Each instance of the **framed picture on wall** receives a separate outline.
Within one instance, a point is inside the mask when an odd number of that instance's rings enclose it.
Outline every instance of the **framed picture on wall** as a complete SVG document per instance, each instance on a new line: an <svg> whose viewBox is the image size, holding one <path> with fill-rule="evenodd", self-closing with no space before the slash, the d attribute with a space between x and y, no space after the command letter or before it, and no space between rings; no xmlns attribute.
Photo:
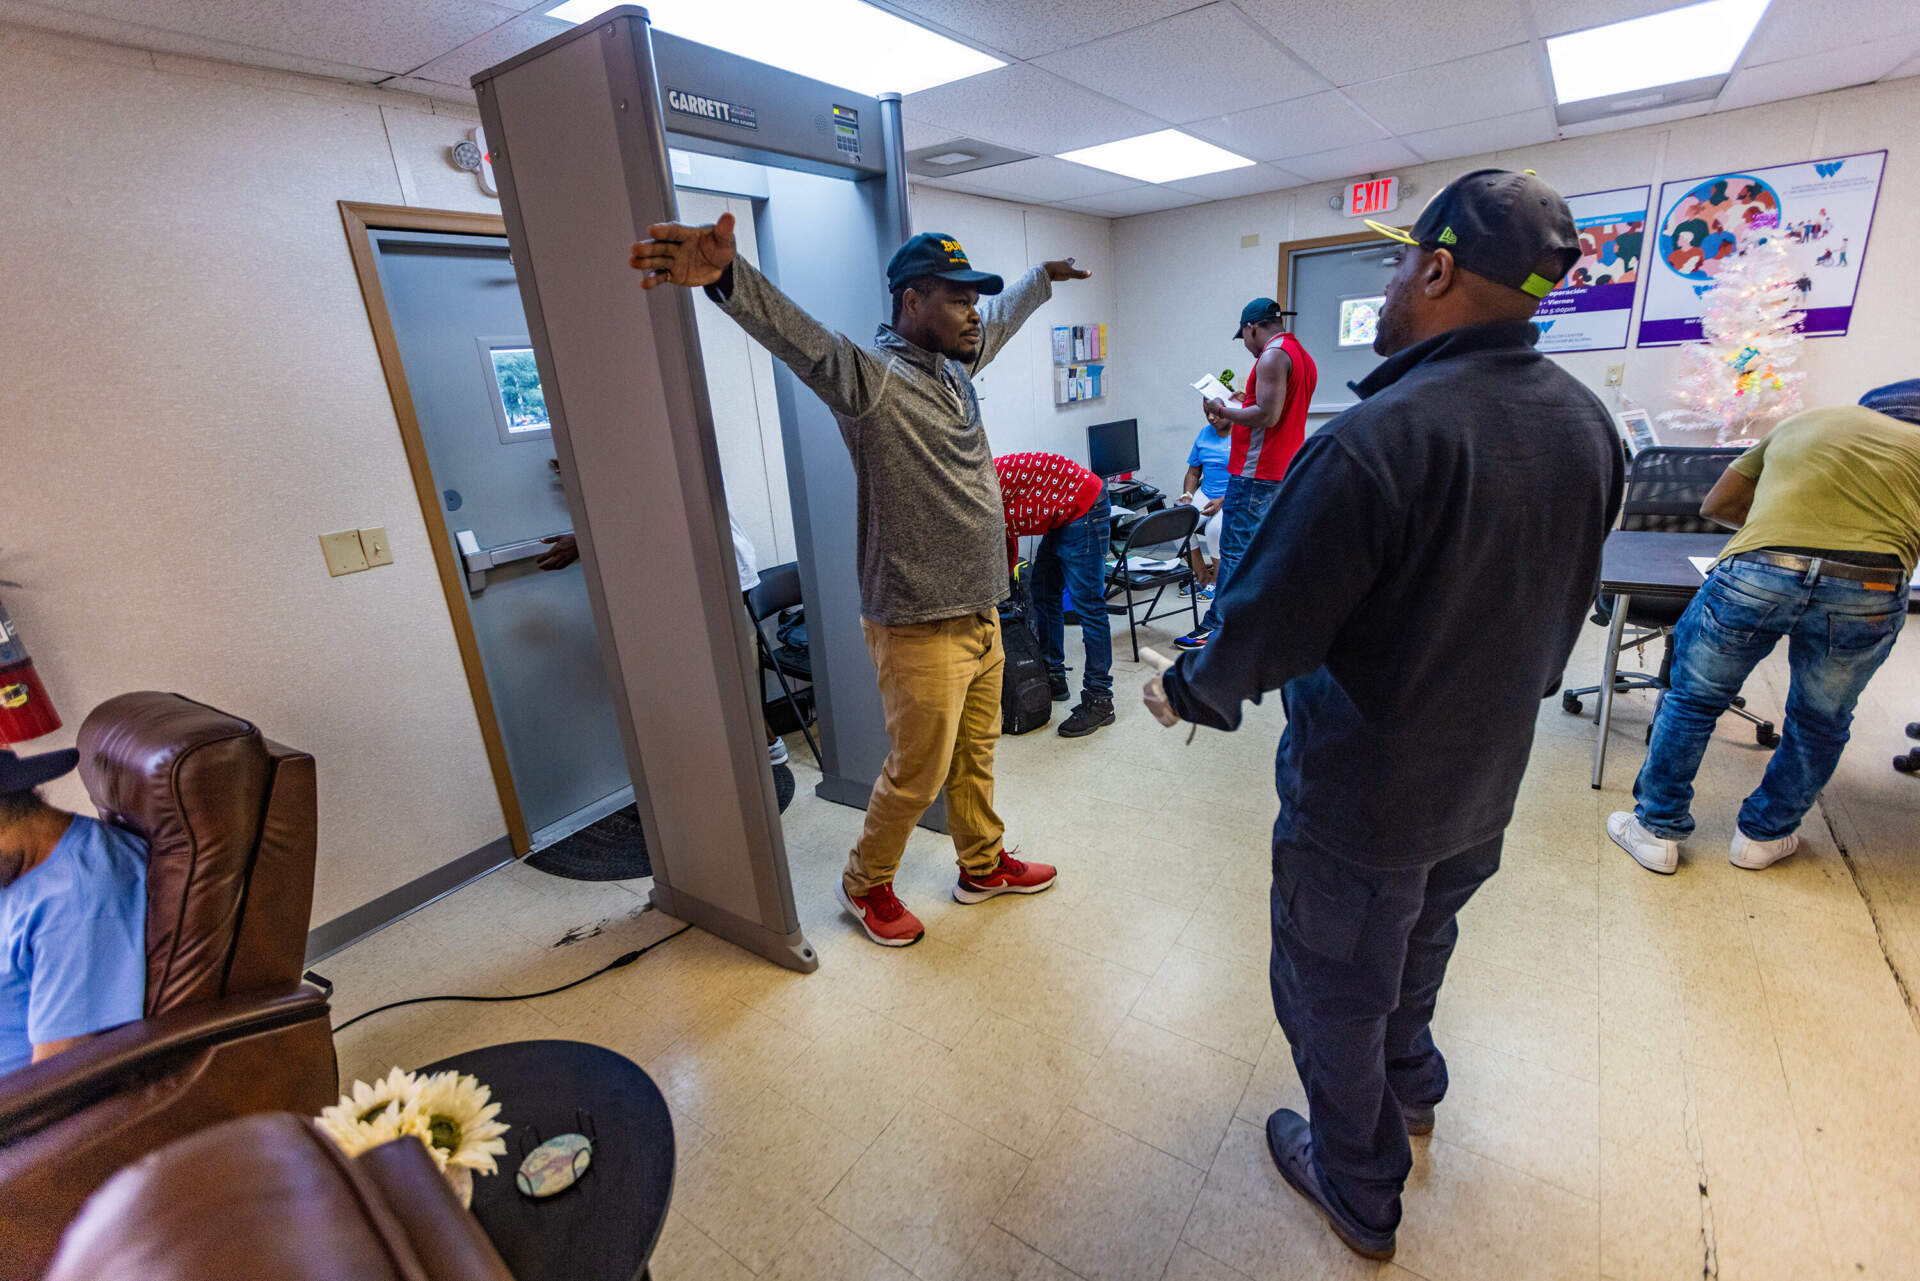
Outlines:
<svg viewBox="0 0 1920 1281"><path fill-rule="evenodd" d="M1384 294L1341 298L1339 302L1338 333L1338 345L1342 347L1372 346L1376 334L1379 316L1385 301Z"/></svg>
<svg viewBox="0 0 1920 1281"><path fill-rule="evenodd" d="M1627 447L1629 456L1634 456L1646 449L1657 446L1658 442L1653 430L1650 414L1644 409L1636 408L1617 412L1614 416L1621 436Z"/></svg>

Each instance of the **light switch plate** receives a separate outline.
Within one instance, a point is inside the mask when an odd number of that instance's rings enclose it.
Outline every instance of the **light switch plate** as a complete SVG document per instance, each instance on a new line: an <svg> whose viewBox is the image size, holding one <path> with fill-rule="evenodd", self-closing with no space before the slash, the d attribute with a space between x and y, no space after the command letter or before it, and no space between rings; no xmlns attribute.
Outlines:
<svg viewBox="0 0 1920 1281"><path fill-rule="evenodd" d="M391 564L393 560L392 552L385 527L362 528L358 531L359 537L367 563L371 566L381 566Z"/></svg>
<svg viewBox="0 0 1920 1281"><path fill-rule="evenodd" d="M1257 233L1243 234L1240 242L1243 249L1258 247L1260 243L1260 235Z"/></svg>
<svg viewBox="0 0 1920 1281"><path fill-rule="evenodd" d="M1624 364L1614 364L1607 367L1605 385L1609 387L1617 387L1622 384L1624 372Z"/></svg>
<svg viewBox="0 0 1920 1281"><path fill-rule="evenodd" d="M318 535L330 575L335 577L369 569L369 563L362 544L359 530L347 530Z"/></svg>

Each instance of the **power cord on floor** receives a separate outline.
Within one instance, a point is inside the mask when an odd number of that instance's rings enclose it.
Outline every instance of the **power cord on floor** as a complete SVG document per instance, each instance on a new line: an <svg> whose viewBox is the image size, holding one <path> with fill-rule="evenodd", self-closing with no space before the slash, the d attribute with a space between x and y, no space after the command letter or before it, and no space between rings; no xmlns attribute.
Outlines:
<svg viewBox="0 0 1920 1281"><path fill-rule="evenodd" d="M684 925L678 929L646 946L620 955L599 969L567 983L538 992L513 995L481 996L454 994L424 996L391 1002L363 1012L334 1027L332 1031L336 1034L373 1015L401 1007L424 1003L453 1001L466 1002L500 1002L535 999L559 993L580 985L613 970L630 965L649 952L692 929L692 925ZM331 995L332 983L309 970L303 977L326 989Z"/></svg>

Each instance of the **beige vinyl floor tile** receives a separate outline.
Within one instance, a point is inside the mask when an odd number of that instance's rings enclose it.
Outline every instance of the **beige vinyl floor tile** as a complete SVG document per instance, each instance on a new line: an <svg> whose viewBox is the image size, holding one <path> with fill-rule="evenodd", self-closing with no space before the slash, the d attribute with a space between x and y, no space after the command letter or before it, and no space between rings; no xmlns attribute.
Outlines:
<svg viewBox="0 0 1920 1281"><path fill-rule="evenodd" d="M1007 1198L994 1222L1088 1281L1158 1281L1185 1224L1205 1174L1201 1170L1070 1108L1062 1117L1042 1151Z"/></svg>
<svg viewBox="0 0 1920 1281"><path fill-rule="evenodd" d="M1920 784L1886 768L1920 709L1920 631L1904 639L1860 706L1849 747L1793 858L1758 874L1727 863L1736 812L1767 760L1732 717L1718 728L1697 783L1697 830L1674 877L1647 874L1604 836L1607 813L1629 807L1652 698L1621 699L1603 789L1588 788L1593 726L1545 700L1498 875L1469 904L1434 1029L1454 1076L1432 1140L1417 1140L1396 1260L1378 1268L1350 1254L1274 1172L1262 1129L1273 1108L1306 1106L1268 991L1270 837L1279 699L1251 707L1237 734L1162 732L1132 700L1147 671L1119 648L1119 723L1083 741L1040 733L1000 743L998 801L1012 845L1062 871L1057 889L1029 899L957 905L951 840L916 830L897 883L929 934L909 950L873 948L831 897L862 815L812 795L819 774L801 747L793 764L800 791L783 821L798 915L822 968L796 975L698 930L660 944L637 963L550 998L402 1007L360 1022L335 1038L344 1083L489 1043L562 1037L601 1043L646 1066L667 1095L676 1127L677 1188L651 1274L660 1281L826 1278L997 1281L1455 1281L1912 1280L1920 1250L1920 1030L1900 988L1920 992ZM680 927L647 905L650 881L571 883L513 864L316 963L332 982L335 1023L387 1002L443 992L512 997L569 981ZM1748 698L1777 721L1786 686L1778 653L1747 682ZM1567 669L1573 685L1595 679L1602 634L1587 628ZM1181 616L1143 630L1143 641L1167 645Z"/></svg>
<svg viewBox="0 0 1920 1281"><path fill-rule="evenodd" d="M1252 1064L1132 1018L1124 1023L1078 1093L1074 1104L1081 1111L1202 1169L1209 1167L1250 1079Z"/></svg>
<svg viewBox="0 0 1920 1281"><path fill-rule="evenodd" d="M857 1161L824 1202L824 1211L871 1243L884 1243L896 1259L926 1281L967 1281L966 1271L973 1249L1028 1166L1028 1159L928 1104L910 1103Z"/></svg>

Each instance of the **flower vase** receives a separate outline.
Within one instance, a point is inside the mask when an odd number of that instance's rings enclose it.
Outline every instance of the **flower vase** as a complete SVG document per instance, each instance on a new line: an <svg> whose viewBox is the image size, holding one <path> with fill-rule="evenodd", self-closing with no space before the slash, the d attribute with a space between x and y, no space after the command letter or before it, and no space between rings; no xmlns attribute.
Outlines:
<svg viewBox="0 0 1920 1281"><path fill-rule="evenodd" d="M462 1166L450 1166L445 1169L444 1174L456 1197L464 1209L470 1210L474 1191L474 1177L472 1169Z"/></svg>

